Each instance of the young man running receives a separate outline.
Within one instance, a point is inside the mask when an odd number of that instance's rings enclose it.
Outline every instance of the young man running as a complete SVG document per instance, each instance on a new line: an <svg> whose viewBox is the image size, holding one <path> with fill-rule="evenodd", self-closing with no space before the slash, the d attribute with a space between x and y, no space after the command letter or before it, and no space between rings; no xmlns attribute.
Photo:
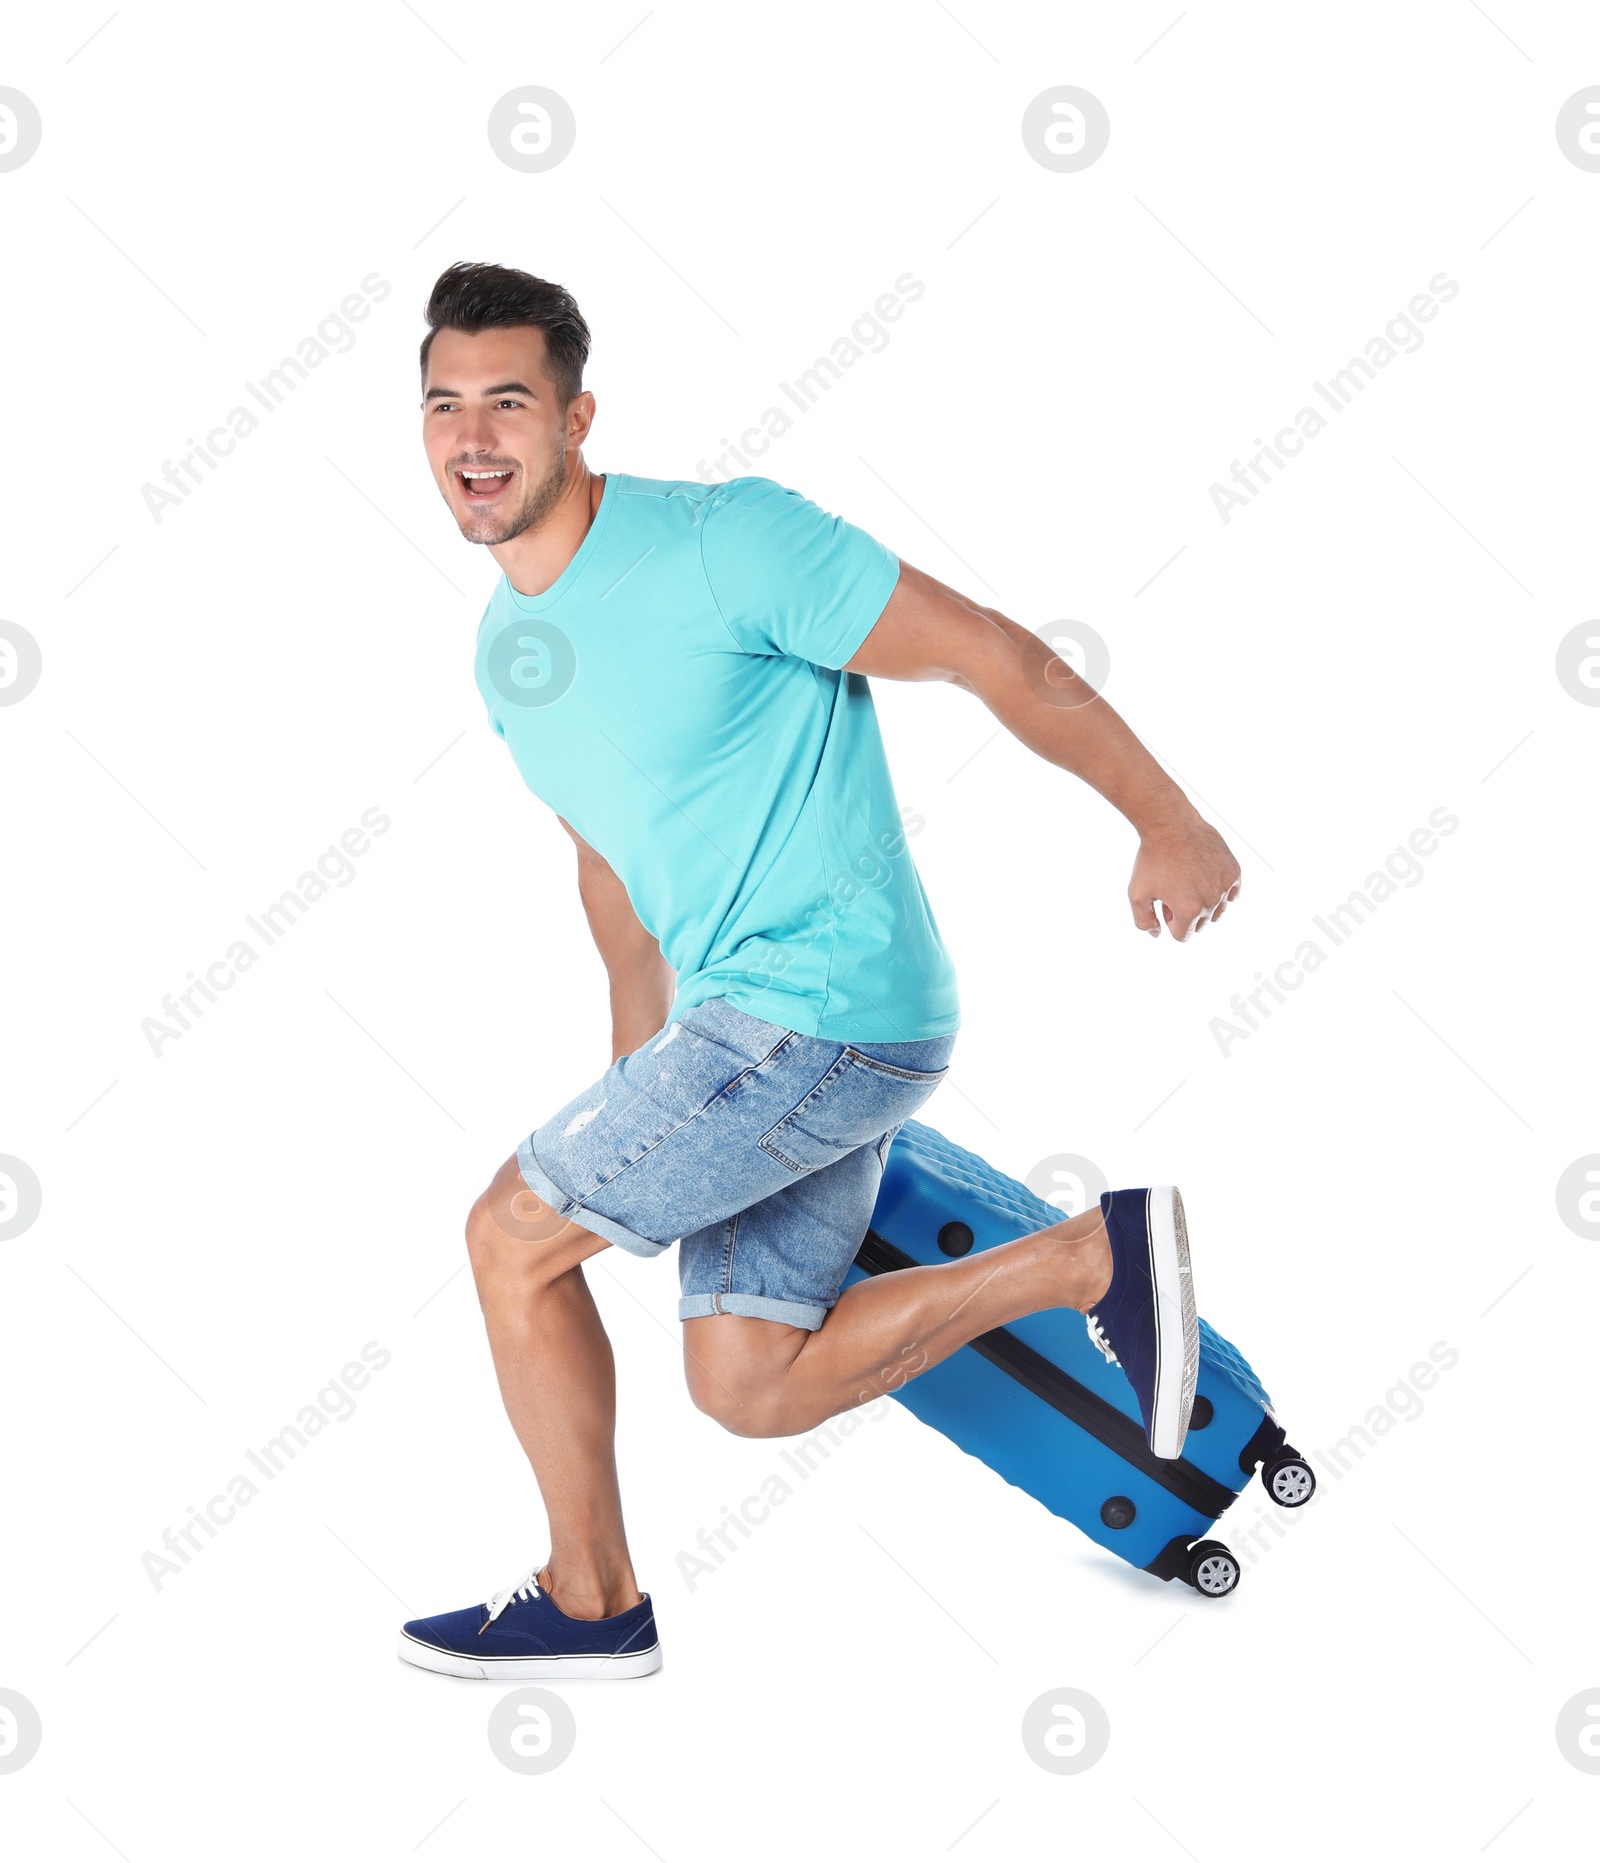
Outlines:
<svg viewBox="0 0 1600 1863"><path fill-rule="evenodd" d="M1189 1420L1199 1352L1182 1204L1172 1187L1113 1193L1096 1209L975 1257L879 1275L839 1292L871 1217L888 1143L945 1076L959 1018L954 976L903 834L866 677L948 681L972 693L1028 748L1097 788L1140 835L1129 895L1137 928L1186 940L1239 892L1239 864L1118 716L1029 630L913 568L867 534L761 476L713 485L590 472L582 453L596 407L582 383L590 332L562 287L498 265L460 264L434 285L422 351L425 447L434 477L464 537L487 545L503 572L479 627L475 673L493 728L576 844L578 890L610 982L614 1058L606 1074L527 1137L471 1209L466 1237L500 1389L549 1516L549 1559L487 1603L405 1624L401 1657L443 1673L502 1679L640 1676L661 1664L651 1601L637 1586L625 1538L614 1456L615 1363L580 1263L611 1245L651 1258L678 1242L686 1380L696 1407L745 1437L800 1434L936 1363L978 1334L1049 1306L1077 1307L1130 1378L1155 1454L1178 1457Z"/></svg>

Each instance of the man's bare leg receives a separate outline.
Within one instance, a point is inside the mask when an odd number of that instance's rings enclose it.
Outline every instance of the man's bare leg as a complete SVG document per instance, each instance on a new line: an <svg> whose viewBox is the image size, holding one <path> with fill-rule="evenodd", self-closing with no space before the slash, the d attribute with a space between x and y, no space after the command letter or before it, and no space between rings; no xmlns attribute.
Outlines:
<svg viewBox="0 0 1600 1863"><path fill-rule="evenodd" d="M695 1404L737 1435L794 1435L898 1387L981 1333L1050 1306L1088 1309L1104 1296L1111 1278L1111 1253L1102 1215L1097 1208L1047 1229L961 1260L885 1273L846 1288L816 1332L749 1316L717 1314L684 1321L687 1384Z"/></svg>
<svg viewBox="0 0 1600 1863"><path fill-rule="evenodd" d="M545 1505L551 1535L549 1562L537 1577L542 1588L567 1615L591 1619L616 1615L641 1600L625 1538L614 1453L615 1373L612 1351L580 1264L611 1244L559 1216L527 1189L513 1155L474 1206L466 1224L469 1252L505 1409L531 1465Z"/></svg>

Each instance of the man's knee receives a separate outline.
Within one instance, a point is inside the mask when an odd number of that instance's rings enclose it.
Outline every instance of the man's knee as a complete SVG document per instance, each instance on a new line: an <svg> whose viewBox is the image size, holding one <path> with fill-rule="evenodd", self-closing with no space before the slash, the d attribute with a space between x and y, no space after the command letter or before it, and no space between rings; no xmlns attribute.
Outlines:
<svg viewBox="0 0 1600 1863"><path fill-rule="evenodd" d="M512 1280L525 1289L534 1289L547 1284L608 1244L564 1218L527 1186L512 1156L470 1208L464 1229L469 1260L481 1291L486 1285Z"/></svg>
<svg viewBox="0 0 1600 1863"><path fill-rule="evenodd" d="M684 1363L688 1392L695 1407L733 1434L746 1437L772 1437L794 1432L782 1386L783 1372L808 1335L803 1330L745 1316L721 1314L684 1321Z"/></svg>
<svg viewBox="0 0 1600 1863"><path fill-rule="evenodd" d="M509 1240L497 1216L497 1203L492 1186L479 1195L469 1210L465 1225L465 1237L469 1259L476 1275L499 1266Z"/></svg>
<svg viewBox="0 0 1600 1863"><path fill-rule="evenodd" d="M696 1408L734 1435L749 1437L758 1437L779 1433L764 1425L766 1419L759 1414L760 1405L751 1401L751 1393L742 1397L716 1375L691 1365L686 1369L689 1394Z"/></svg>
<svg viewBox="0 0 1600 1863"><path fill-rule="evenodd" d="M768 1393L747 1387L742 1393L714 1376L691 1370L688 1379L690 1397L696 1408L734 1435L749 1438L762 1438L790 1434L792 1429L783 1421L780 1409Z"/></svg>

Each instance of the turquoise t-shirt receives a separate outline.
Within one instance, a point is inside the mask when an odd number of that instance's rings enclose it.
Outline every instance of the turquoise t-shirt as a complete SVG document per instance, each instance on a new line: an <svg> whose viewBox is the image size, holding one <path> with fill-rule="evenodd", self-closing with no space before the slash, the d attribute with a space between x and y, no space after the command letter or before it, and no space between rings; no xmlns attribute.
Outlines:
<svg viewBox="0 0 1600 1863"><path fill-rule="evenodd" d="M840 671L871 630L899 579L898 557L866 533L771 480L752 476L714 485L608 474L589 532L556 583L537 597L517 593L503 575L479 625L475 674L493 728L505 741L527 785L609 862L678 978L670 1021L712 995L786 1029L837 1041L890 1042L954 1033L960 1020L954 973L908 848L866 677Z"/></svg>

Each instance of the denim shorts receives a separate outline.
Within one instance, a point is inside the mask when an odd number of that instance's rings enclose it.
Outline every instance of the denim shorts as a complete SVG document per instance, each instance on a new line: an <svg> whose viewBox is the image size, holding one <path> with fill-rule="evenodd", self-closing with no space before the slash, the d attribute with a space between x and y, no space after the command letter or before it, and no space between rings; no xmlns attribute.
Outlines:
<svg viewBox="0 0 1600 1863"><path fill-rule="evenodd" d="M814 1330L822 1325L869 1226L889 1145L902 1122L920 1109L946 1074L955 1035L904 1042L847 1044L791 1032L713 997L693 1007L626 1056L522 1142L516 1155L525 1184L557 1213L630 1253L653 1257L679 1241L680 1319L732 1312Z"/></svg>

